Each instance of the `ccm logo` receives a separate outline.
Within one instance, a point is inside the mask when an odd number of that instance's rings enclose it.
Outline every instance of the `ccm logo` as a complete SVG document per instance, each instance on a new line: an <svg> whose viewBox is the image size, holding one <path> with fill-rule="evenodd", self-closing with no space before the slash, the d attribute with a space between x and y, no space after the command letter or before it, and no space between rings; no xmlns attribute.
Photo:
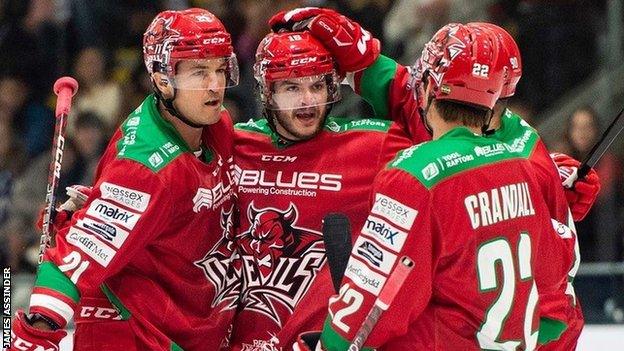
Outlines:
<svg viewBox="0 0 624 351"><path fill-rule="evenodd" d="M317 61L317 57L309 57L307 58L295 59L291 60L291 65L296 65L310 63L315 62Z"/></svg>
<svg viewBox="0 0 624 351"><path fill-rule="evenodd" d="M226 39L224 38L209 38L203 40L203 44L218 44L225 43Z"/></svg>
<svg viewBox="0 0 624 351"><path fill-rule="evenodd" d="M80 317L87 318L107 319L116 320L121 320L122 316L113 308L97 307L83 306L80 313Z"/></svg>
<svg viewBox="0 0 624 351"><path fill-rule="evenodd" d="M294 156L274 155L262 155L261 158L262 161L266 161L285 162L294 162L297 158L298 157Z"/></svg>

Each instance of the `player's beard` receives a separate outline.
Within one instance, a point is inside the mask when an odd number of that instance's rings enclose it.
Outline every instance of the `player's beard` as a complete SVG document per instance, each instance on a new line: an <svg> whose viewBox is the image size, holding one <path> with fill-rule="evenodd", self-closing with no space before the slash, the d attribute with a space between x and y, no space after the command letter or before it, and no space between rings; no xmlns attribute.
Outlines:
<svg viewBox="0 0 624 351"><path fill-rule="evenodd" d="M303 133L297 130L293 117L297 112L297 110L294 110L286 112L275 111L274 115L275 123L282 127L286 131L298 141L308 140L313 138L321 132L324 126L326 120L327 114L327 109L320 106L316 106L312 108L314 110L315 118L318 118L318 123L312 132Z"/></svg>

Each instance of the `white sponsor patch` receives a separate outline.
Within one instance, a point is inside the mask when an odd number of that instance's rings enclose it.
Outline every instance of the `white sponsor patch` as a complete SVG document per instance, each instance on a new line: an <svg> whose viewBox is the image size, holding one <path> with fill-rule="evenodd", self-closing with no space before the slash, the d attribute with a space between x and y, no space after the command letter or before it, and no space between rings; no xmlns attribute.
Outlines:
<svg viewBox="0 0 624 351"><path fill-rule="evenodd" d="M573 232L571 228L564 224L552 218L551 219L552 225L555 231L560 237L564 239L568 239L573 237Z"/></svg>
<svg viewBox="0 0 624 351"><path fill-rule="evenodd" d="M142 212L146 209L149 203L151 194L149 194L107 182L103 182L100 187L102 198L111 200Z"/></svg>
<svg viewBox="0 0 624 351"><path fill-rule="evenodd" d="M93 235L88 234L72 226L66 236L67 241L91 257L102 266L107 267L114 256L116 252L98 239Z"/></svg>
<svg viewBox="0 0 624 351"><path fill-rule="evenodd" d="M359 236L353 247L352 254L358 257L363 261L370 264L370 266L387 274L390 272L396 260L397 256L385 249L375 241L367 239L363 236Z"/></svg>
<svg viewBox="0 0 624 351"><path fill-rule="evenodd" d="M410 229L417 215L418 211L395 200L383 194L377 193L375 196L375 201L371 212L384 217L399 226L406 229Z"/></svg>
<svg viewBox="0 0 624 351"><path fill-rule="evenodd" d="M351 258L348 263L347 267L345 271L345 276L350 278L357 286L375 295L378 295L386 281L386 277L369 269L366 265L358 260Z"/></svg>
<svg viewBox="0 0 624 351"><path fill-rule="evenodd" d="M382 245L396 252L400 252L405 242L407 235L405 231L396 228L380 218L369 215L361 231L364 234L373 238Z"/></svg>
<svg viewBox="0 0 624 351"><path fill-rule="evenodd" d="M91 219L86 217L77 221L77 226L87 230L89 232L97 235L97 236L105 241L110 243L117 248L120 248L127 238L129 234L128 232L110 223L100 221Z"/></svg>
<svg viewBox="0 0 624 351"><path fill-rule="evenodd" d="M86 214L104 221L120 225L128 229L133 229L141 215L132 212L121 208L109 202L96 199L90 205L86 213Z"/></svg>

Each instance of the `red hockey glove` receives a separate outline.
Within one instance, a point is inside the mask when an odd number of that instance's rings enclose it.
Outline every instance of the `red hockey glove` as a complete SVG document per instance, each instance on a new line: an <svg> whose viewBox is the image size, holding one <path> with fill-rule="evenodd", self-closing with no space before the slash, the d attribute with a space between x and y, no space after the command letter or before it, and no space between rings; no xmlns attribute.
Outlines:
<svg viewBox="0 0 624 351"><path fill-rule="evenodd" d="M596 199L600 189L600 180L598 174L592 168L587 175L583 178L576 180L571 187L564 185L565 193L574 221L579 222L587 215ZM557 166L562 182L565 182L568 178L572 176L576 177L576 172L580 164L580 162L567 155L560 153L552 153L551 157Z"/></svg>
<svg viewBox="0 0 624 351"><path fill-rule="evenodd" d="M320 339L321 331L313 331L311 332L307 332L299 334L296 341L293 345L293 351L322 351L326 350L321 346Z"/></svg>
<svg viewBox="0 0 624 351"><path fill-rule="evenodd" d="M8 351L27 350L59 350L59 345L61 341L67 334L64 330L48 331L43 330L32 327L27 321L23 311L19 309L13 322L11 334L11 342Z"/></svg>
<svg viewBox="0 0 624 351"><path fill-rule="evenodd" d="M295 9L287 12L283 11L272 17L269 21L271 28L276 32L282 29L293 30L301 30L308 29L314 37L318 39L333 55L341 73L361 71L371 65L380 55L380 41L372 37L370 33L362 28L359 24L332 10L312 7Z"/></svg>
<svg viewBox="0 0 624 351"><path fill-rule="evenodd" d="M80 209L84 204L92 191L91 187L80 185L74 185L66 188L66 193L69 197L69 199L57 208L52 225L52 234L56 233L61 228L68 225L74 211ZM43 220L45 213L45 207L40 212L36 224L37 228L41 230L43 226Z"/></svg>

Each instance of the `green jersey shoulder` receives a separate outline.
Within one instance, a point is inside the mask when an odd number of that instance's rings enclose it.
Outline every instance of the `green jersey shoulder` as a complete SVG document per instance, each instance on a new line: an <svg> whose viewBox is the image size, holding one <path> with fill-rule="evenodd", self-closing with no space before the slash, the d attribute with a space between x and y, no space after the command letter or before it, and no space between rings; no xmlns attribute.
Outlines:
<svg viewBox="0 0 624 351"><path fill-rule="evenodd" d="M134 110L122 124L120 128L121 132L121 136L117 143L117 158L123 158L130 159L140 163L155 172L158 172L184 152L189 151L188 147L179 134L172 125L161 117L156 106L156 97L152 94L147 97L139 107Z"/></svg>
<svg viewBox="0 0 624 351"><path fill-rule="evenodd" d="M485 138L472 132L466 128L458 127L450 131L438 139L413 146L398 153L394 160L388 164L388 168L396 168L404 170L419 180L425 187L430 188L443 181L461 172L498 162L515 158L528 158L532 151L537 140L536 133L529 134L515 139L510 143L493 138Z"/></svg>
<svg viewBox="0 0 624 351"><path fill-rule="evenodd" d="M530 135L534 135L539 140L539 135L535 129L518 115L507 108L501 117L500 127L492 136L492 137L510 144L519 143L523 140L529 138Z"/></svg>
<svg viewBox="0 0 624 351"><path fill-rule="evenodd" d="M386 132L389 128L392 121L376 119L353 119L328 116L325 122L324 129L330 132L337 133L342 133L350 131L361 131L365 130ZM267 121L265 118L258 120L251 119L246 122L236 124L234 129L236 129L263 134L270 136L274 134Z"/></svg>

